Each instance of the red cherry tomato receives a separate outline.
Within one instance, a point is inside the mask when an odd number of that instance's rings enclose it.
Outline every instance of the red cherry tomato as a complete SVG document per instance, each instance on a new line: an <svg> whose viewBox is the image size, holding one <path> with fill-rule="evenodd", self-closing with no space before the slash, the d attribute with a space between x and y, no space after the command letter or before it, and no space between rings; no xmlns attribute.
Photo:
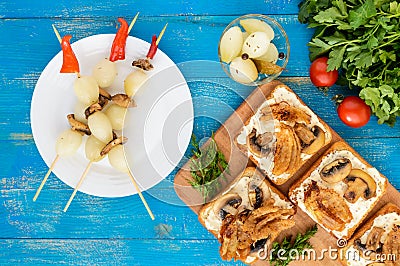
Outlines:
<svg viewBox="0 0 400 266"><path fill-rule="evenodd" d="M343 123L351 127L356 128L361 127L367 124L370 119L371 113L371 109L363 100L356 96L348 96L338 105L337 112L339 117Z"/></svg>
<svg viewBox="0 0 400 266"><path fill-rule="evenodd" d="M336 70L331 71L327 72L328 63L327 65L328 58L326 57L321 57L313 61L313 62L310 67L310 78L313 84L318 87L329 87L335 84L338 78L338 71Z"/></svg>

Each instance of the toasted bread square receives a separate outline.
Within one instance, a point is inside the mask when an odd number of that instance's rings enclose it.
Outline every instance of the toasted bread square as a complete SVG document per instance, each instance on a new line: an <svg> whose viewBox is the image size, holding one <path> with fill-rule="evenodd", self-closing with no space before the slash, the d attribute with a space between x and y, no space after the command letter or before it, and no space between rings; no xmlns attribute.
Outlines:
<svg viewBox="0 0 400 266"><path fill-rule="evenodd" d="M285 85L277 85L263 103L247 121L239 134L235 139L235 143L241 151L245 153L272 182L278 185L285 183L288 180L315 154L330 143L332 139L332 134L329 126L316 115L290 88Z"/></svg>
<svg viewBox="0 0 400 266"><path fill-rule="evenodd" d="M373 208L386 191L388 180L369 164L348 145L344 142L337 142L330 147L313 165L306 174L291 187L289 193L290 200L295 203L315 221L331 234L340 239L349 239L357 228Z"/></svg>
<svg viewBox="0 0 400 266"><path fill-rule="evenodd" d="M225 225L227 219L237 219L239 225L240 231L246 231L246 238L261 238L256 241L251 240L250 245L245 247L250 249L251 245L255 246L257 241L266 240L265 236L268 235L268 241L271 242L284 230L290 228L294 225L293 217L296 211L295 207L282 193L272 186L260 171L253 167L247 167L244 172L235 179L228 188L223 191L217 198L203 206L199 212L198 218L202 225L212 233L222 243L221 250L226 236L221 230ZM234 257L240 259L247 263L254 262L257 258L256 253L252 252L245 258ZM254 227L251 231L246 229L249 219L255 219ZM257 226L265 225L271 221L271 224L259 231ZM280 227L274 227L273 221L281 223L274 223ZM244 213L244 219L239 218ZM273 232L272 228L275 228Z"/></svg>

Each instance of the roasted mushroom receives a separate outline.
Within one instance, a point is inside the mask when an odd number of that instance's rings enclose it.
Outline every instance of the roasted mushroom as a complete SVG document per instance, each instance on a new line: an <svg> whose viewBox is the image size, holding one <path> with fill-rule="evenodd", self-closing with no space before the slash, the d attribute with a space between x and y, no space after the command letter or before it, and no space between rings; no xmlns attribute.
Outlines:
<svg viewBox="0 0 400 266"><path fill-rule="evenodd" d="M149 59L145 58L146 59L139 59L132 62L132 66L137 67L146 71L152 70L154 68L152 64L150 63Z"/></svg>
<svg viewBox="0 0 400 266"><path fill-rule="evenodd" d="M101 111L103 107L103 105L102 107L99 103L95 103L86 108L85 113L86 120L91 114L93 114L94 112Z"/></svg>
<svg viewBox="0 0 400 266"><path fill-rule="evenodd" d="M114 103L122 107L127 108L134 107L136 106L135 102L127 95L125 94L115 94L117 95L113 95L111 98Z"/></svg>
<svg viewBox="0 0 400 266"><path fill-rule="evenodd" d="M105 90L101 88L99 88L99 97L101 96L108 100L111 100L111 95Z"/></svg>
<svg viewBox="0 0 400 266"><path fill-rule="evenodd" d="M257 136L255 142L257 145L264 149L267 149L269 144L270 144L273 139L273 134L270 132L266 132Z"/></svg>
<svg viewBox="0 0 400 266"><path fill-rule="evenodd" d="M365 192L368 188L367 184L364 182L359 178L356 178L350 182L348 178L345 178L344 181L348 186L346 191L345 192L343 197L349 202L351 203L355 203L359 198L365 194Z"/></svg>
<svg viewBox="0 0 400 266"><path fill-rule="evenodd" d="M256 209L260 207L266 199L270 198L271 194L269 189L265 184L260 178L253 178L248 184L248 195L250 206L254 209Z"/></svg>
<svg viewBox="0 0 400 266"><path fill-rule="evenodd" d="M294 127L294 129L297 135L300 139L303 146L308 146L314 141L316 137L314 134L311 130L307 128L307 126L301 123L296 123Z"/></svg>
<svg viewBox="0 0 400 266"><path fill-rule="evenodd" d="M107 154L111 151L111 149L120 144L124 144L127 140L127 138L122 136L115 138L111 141L101 150L100 155L103 156Z"/></svg>
<svg viewBox="0 0 400 266"><path fill-rule="evenodd" d="M352 169L352 165L349 159L345 158L341 158L343 159L337 159L323 167L321 171L320 172L321 179L328 183L336 183L341 181L347 177L350 173Z"/></svg>
<svg viewBox="0 0 400 266"><path fill-rule="evenodd" d="M268 134L261 134L257 137L257 132L255 128L254 128L251 133L247 136L247 145L249 149L252 153L258 157L263 157L270 151L267 144L265 147L258 144L265 144L268 140L269 137ZM260 138L258 137L261 136Z"/></svg>
<svg viewBox="0 0 400 266"><path fill-rule="evenodd" d="M237 214L238 210L237 210L241 203L242 203L242 199L241 198L238 194L234 193L230 193L226 194L221 197L214 203L213 210L216 216L223 220L226 218L227 214L231 214L233 215Z"/></svg>
<svg viewBox="0 0 400 266"><path fill-rule="evenodd" d="M250 253L252 253L256 254L259 250L264 249L264 252L268 252L270 251L266 249L270 246L270 238L268 237L269 238L260 239L253 243L250 248Z"/></svg>
<svg viewBox="0 0 400 266"><path fill-rule="evenodd" d="M375 260L376 256L377 258L377 251L367 249L366 244L363 244L361 241L361 239L356 239L354 242L354 246L359 252L360 257L361 257L368 260ZM379 251L381 251L380 249Z"/></svg>
<svg viewBox="0 0 400 266"><path fill-rule="evenodd" d="M68 114L67 117L69 123L71 127L71 129L85 134L87 135L91 135L91 132L88 126L85 124L75 119L75 118L74 114Z"/></svg>
<svg viewBox="0 0 400 266"><path fill-rule="evenodd" d="M273 115L270 107L268 106L264 107L260 110L261 115L260 118L260 122L266 123L270 122L272 126L274 125L273 121L274 121Z"/></svg>
<svg viewBox="0 0 400 266"><path fill-rule="evenodd" d="M315 137L315 138L311 144L303 148L302 152L308 154L313 154L315 153L323 147L325 143L325 134L323 130L317 126L314 126L311 130L313 133Z"/></svg>
<svg viewBox="0 0 400 266"><path fill-rule="evenodd" d="M347 176L346 180L350 180L348 181L354 180L358 178L362 180L367 186L367 188L364 192L363 197L365 199L369 199L375 196L377 187L375 180L368 174L362 170L358 169L352 169L348 176Z"/></svg>
<svg viewBox="0 0 400 266"><path fill-rule="evenodd" d="M366 247L368 250L372 250L375 251L379 248L380 242L382 236L385 231L383 228L379 227L373 227L368 235L366 243Z"/></svg>

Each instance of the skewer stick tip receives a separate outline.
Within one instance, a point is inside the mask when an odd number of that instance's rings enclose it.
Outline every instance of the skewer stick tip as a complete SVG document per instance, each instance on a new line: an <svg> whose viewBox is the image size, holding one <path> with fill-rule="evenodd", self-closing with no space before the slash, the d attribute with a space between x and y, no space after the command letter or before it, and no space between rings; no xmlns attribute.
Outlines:
<svg viewBox="0 0 400 266"><path fill-rule="evenodd" d="M161 31L156 41L156 42L157 47L162 38L168 25L168 23L166 23L166 24L162 30Z"/></svg>
<svg viewBox="0 0 400 266"><path fill-rule="evenodd" d="M48 171L42 181L34 196L33 201L34 202L36 201L43 187L52 171L59 158L59 155L57 154L51 165L48 170Z"/></svg>
<svg viewBox="0 0 400 266"><path fill-rule="evenodd" d="M56 25L52 24L52 27L55 34L57 38L60 43L62 42L62 39L59 32L55 26Z"/></svg>
<svg viewBox="0 0 400 266"><path fill-rule="evenodd" d="M147 202L141 192L141 191L136 182L135 179L130 171L128 171L128 174L139 195L140 199L141 197L142 202L146 209L149 215L152 220L155 220L154 214L152 212Z"/></svg>
<svg viewBox="0 0 400 266"><path fill-rule="evenodd" d="M140 12L137 12L137 13L131 22L128 29L128 35L134 25L138 17Z"/></svg>
<svg viewBox="0 0 400 266"><path fill-rule="evenodd" d="M85 178L88 173L93 162L91 160L88 164L81 177L73 192L70 197L66 205L63 210L63 212L66 212L68 209L77 192Z"/></svg>

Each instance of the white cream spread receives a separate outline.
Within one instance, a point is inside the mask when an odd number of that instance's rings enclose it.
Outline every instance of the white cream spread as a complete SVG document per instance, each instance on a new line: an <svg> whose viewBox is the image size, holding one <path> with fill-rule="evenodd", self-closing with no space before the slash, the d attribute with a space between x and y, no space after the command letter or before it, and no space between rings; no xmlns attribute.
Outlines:
<svg viewBox="0 0 400 266"><path fill-rule="evenodd" d="M393 212L375 217L372 227L368 230L364 232L360 239L362 244L365 244L368 236L370 232L373 227L379 227L384 229L384 232L381 237L380 242L382 243L386 240L387 236L390 232L394 225L400 224L400 216L397 212ZM362 257L357 249L352 245L346 252L347 265L352 266L363 266L373 262L373 261Z"/></svg>
<svg viewBox="0 0 400 266"><path fill-rule="evenodd" d="M261 110L265 107L284 101L298 108L303 111L311 117L310 127L317 126L323 130L325 134L325 144L331 141L331 134L323 125L319 120L315 113L314 113L297 98L295 94L287 90L286 86L277 86L273 93L271 98L266 101L259 107L254 115L250 119L248 124L243 127L241 133L238 135L236 140L239 145L247 145L247 136L251 133L253 129L256 129L257 135L269 132L280 132L279 122L287 123L283 121L271 120L264 122L260 119L263 115ZM248 156L252 156L258 163L259 168L265 172L272 181L277 182L281 180L285 180L289 177L290 173L284 173L278 176L273 174L272 171L274 167L274 150L266 157L261 158L252 153L248 149ZM309 159L312 155L301 153L300 157L303 162ZM276 138L271 142L275 147Z"/></svg>
<svg viewBox="0 0 400 266"><path fill-rule="evenodd" d="M337 159L344 158L350 159L353 169L360 169L366 172L373 178L377 185L376 196L367 200L361 197L353 204L346 201L347 204L354 218L350 222L346 224L343 231L337 231L326 228L322 225L328 232L332 232L337 238L342 238L347 239L348 237L349 230L356 226L362 219L364 215L372 209L378 198L383 194L386 181L375 168L369 168L364 164L354 155L349 150L337 150L330 153L323 158L320 164L300 186L295 189L291 195L292 200L298 203L298 206L312 218L317 222L317 221L313 214L306 209L304 202L304 192L312 181L316 181L319 187L332 189L340 195L344 195L347 188L347 185L343 182L341 182L330 184L322 180L319 173L323 167Z"/></svg>

